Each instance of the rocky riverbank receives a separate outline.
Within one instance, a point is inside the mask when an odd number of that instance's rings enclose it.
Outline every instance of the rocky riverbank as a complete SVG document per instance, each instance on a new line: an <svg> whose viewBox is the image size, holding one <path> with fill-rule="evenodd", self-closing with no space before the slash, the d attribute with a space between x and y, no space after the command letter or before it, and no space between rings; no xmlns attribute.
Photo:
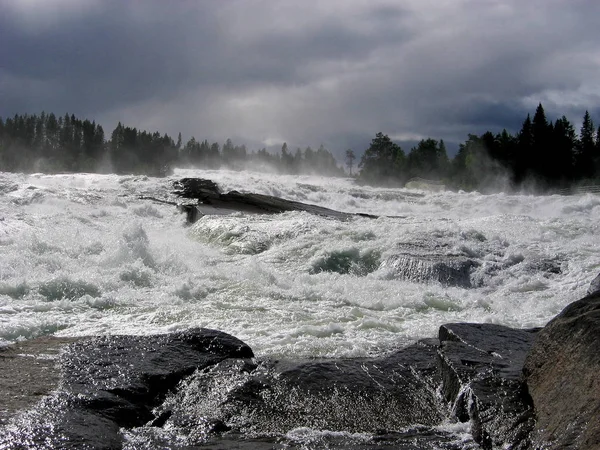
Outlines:
<svg viewBox="0 0 600 450"><path fill-rule="evenodd" d="M491 324L448 324L441 327L437 339L428 339L380 358L294 361L257 359L247 344L218 330L198 329L155 336L112 336L77 339L44 338L0 349L0 396L3 417L0 427L0 448L136 448L137 443L155 447L186 448L216 445L225 448L278 448L295 445L289 430L325 429L343 433L329 436L327 446L342 448L427 448L596 449L600 444L600 359L596 348L600 332L600 292L573 303L541 330L518 330ZM473 440L456 441L456 436L439 428L440 423L469 422Z"/></svg>

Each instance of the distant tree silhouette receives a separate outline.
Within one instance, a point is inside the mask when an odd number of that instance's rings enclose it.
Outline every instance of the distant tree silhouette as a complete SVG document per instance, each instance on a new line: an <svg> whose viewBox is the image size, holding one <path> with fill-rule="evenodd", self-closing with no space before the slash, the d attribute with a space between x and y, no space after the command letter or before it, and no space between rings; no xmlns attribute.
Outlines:
<svg viewBox="0 0 600 450"><path fill-rule="evenodd" d="M402 173L405 163L405 156L403 151L400 146L391 141L388 135L378 132L370 145L363 155L359 164L360 171L360 180L367 182L377 182L390 183L403 182L406 178L404 173Z"/></svg>
<svg viewBox="0 0 600 450"><path fill-rule="evenodd" d="M354 162L356 158L356 157L352 149L348 149L345 154L346 166L347 167L349 171L349 175L352 176L352 170L354 166Z"/></svg>
<svg viewBox="0 0 600 450"><path fill-rule="evenodd" d="M192 137L184 144L180 132L175 143L170 136L156 131L152 133L118 123L107 142L103 128L94 121L79 118L72 114L59 115L43 112L38 115L17 115L0 119L0 171L38 171L51 173L66 171L137 173L165 176L173 166L183 165L207 168L225 167L238 170L248 163L266 164L282 172L291 174L310 173L338 176L345 174L330 151L322 145L316 151L309 146L291 153L286 142L279 152L270 153L264 148L254 152L228 138L221 147L219 143ZM517 134L512 135L506 129L497 134L487 131L480 135L469 134L467 141L461 143L454 159L449 161L444 140L423 139L405 156L403 150L386 135L378 132L360 159L358 180L365 183L380 184L402 184L410 177L433 178L460 189L483 189L487 186L494 186L494 180L506 179L515 190L535 179L537 188L567 187L574 183L600 183L600 128L595 128L590 113L585 112L579 134L565 116L550 122L540 102L532 118L528 114ZM352 149L345 152L345 166L352 175L356 156Z"/></svg>
<svg viewBox="0 0 600 450"><path fill-rule="evenodd" d="M580 135L579 142L576 148L575 157L575 173L578 178L591 178L594 174L594 157L596 152L595 131L594 124L588 111L586 110L583 118L583 122L580 131Z"/></svg>

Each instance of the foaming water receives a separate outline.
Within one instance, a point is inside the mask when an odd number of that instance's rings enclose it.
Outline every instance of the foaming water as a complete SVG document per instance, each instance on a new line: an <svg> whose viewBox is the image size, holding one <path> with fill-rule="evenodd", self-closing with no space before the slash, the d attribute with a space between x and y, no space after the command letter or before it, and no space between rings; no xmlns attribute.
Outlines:
<svg viewBox="0 0 600 450"><path fill-rule="evenodd" d="M442 323L457 321L493 322L518 327L542 326L568 303L581 297L600 268L599 230L600 204L596 195L535 197L501 194L484 196L476 193L424 192L356 186L348 179L280 176L228 171L179 171L171 179L93 174L29 175L0 173L0 340L9 342L44 335L148 334L199 326L222 330L245 340L258 355L329 356L362 356L385 352L424 337L433 337ZM359 218L341 221L296 212L267 216L237 213L226 216L206 216L190 227L175 207L139 197L170 198L171 181L186 176L196 176L215 180L223 191L235 190L273 195L345 211L381 215L378 219Z"/></svg>

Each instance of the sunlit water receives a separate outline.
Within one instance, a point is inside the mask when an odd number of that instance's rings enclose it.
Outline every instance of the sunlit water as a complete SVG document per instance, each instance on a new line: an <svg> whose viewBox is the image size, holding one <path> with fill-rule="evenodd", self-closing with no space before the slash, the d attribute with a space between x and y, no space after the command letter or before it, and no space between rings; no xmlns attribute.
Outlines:
<svg viewBox="0 0 600 450"><path fill-rule="evenodd" d="M364 356L385 352L424 337L434 337L440 324L457 321L489 322L518 327L542 326L567 304L583 296L591 280L600 270L600 196L591 194L575 196L481 195L477 193L434 193L358 186L348 179L282 176L245 172L181 170L168 179L94 174L32 175L0 173L0 344L50 334L65 336L159 333L199 326L222 330L246 341L259 356ZM270 216L241 214L204 217L192 226L186 226L185 217L173 206L138 197L145 196L173 200L171 182L184 176L198 176L216 181L223 191L235 190L273 195L348 212L369 213L387 217L342 221L296 212ZM403 244L443 242L440 253L459 254L478 262L471 275L475 286L471 289L402 280L391 263ZM545 270L551 261L555 270Z"/></svg>

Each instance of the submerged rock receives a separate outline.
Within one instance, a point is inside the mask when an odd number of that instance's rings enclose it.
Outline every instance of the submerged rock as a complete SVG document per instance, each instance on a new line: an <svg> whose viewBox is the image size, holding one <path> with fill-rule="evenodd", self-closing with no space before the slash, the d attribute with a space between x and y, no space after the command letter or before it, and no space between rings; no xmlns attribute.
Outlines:
<svg viewBox="0 0 600 450"><path fill-rule="evenodd" d="M535 406L536 424L532 438L534 448L555 449L573 449L590 450L600 448L600 352L598 351L600 339L600 292L596 293L569 305L542 330L525 362L524 372L528 387Z"/></svg>
<svg viewBox="0 0 600 450"><path fill-rule="evenodd" d="M466 288L472 287L471 276L473 268L479 266L478 262L459 253L451 252L448 244L433 240L428 242L399 243L397 252L382 263L381 268L391 273L394 277L410 281L423 283L436 282L446 286L456 286Z"/></svg>
<svg viewBox="0 0 600 450"><path fill-rule="evenodd" d="M427 371L435 368L435 346L420 343L385 358L294 361L290 360L262 361L254 368L228 361L196 375L171 399L164 404L170 412L169 428L183 428L189 423L206 424L225 423L229 431L254 435L284 435L290 431L302 427L320 430L329 430L348 433L375 433L381 430L397 430L416 424L433 426L439 424L448 414L438 400L436 392L437 385ZM188 444L194 445L205 435L193 429L187 431Z"/></svg>

